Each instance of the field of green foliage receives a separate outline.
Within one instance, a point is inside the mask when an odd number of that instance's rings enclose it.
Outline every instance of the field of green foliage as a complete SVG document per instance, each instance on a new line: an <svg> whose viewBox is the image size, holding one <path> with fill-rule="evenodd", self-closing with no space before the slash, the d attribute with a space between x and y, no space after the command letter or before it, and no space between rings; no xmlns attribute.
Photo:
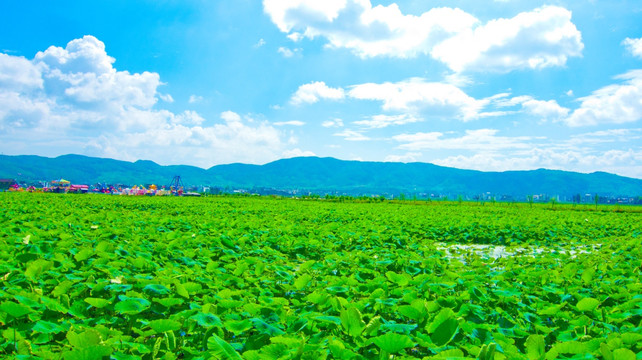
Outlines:
<svg viewBox="0 0 642 360"><path fill-rule="evenodd" d="M455 358L502 359L583 359L630 360L642 358L642 216L641 208L595 207L493 203L389 202L370 203L243 197L170 198L12 193L0 193L0 358L33 359L402 359Z"/></svg>

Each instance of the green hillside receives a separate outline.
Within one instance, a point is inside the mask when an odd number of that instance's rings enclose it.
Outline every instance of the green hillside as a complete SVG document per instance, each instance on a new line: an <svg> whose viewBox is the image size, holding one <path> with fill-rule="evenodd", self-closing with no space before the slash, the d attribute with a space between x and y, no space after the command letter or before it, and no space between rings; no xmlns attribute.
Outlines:
<svg viewBox="0 0 642 360"><path fill-rule="evenodd" d="M571 196L577 194L599 194L603 196L642 196L642 180L601 172L588 174L542 169L530 171L485 172L444 167L425 163L402 163L346 161L331 158L303 157L279 160L263 165L232 164L215 166L207 170L192 166L162 166L151 161L141 161L131 162L74 155L66 155L55 158L32 156L2 156L0 158L0 177L11 178L26 182L64 178L76 183L94 184L101 183L134 185L139 184L168 184L174 175L180 175L186 185L200 185L227 188L296 190L319 193L344 193L353 195L370 194L430 194L475 196L481 194L488 194L523 197L527 194L542 194Z"/></svg>

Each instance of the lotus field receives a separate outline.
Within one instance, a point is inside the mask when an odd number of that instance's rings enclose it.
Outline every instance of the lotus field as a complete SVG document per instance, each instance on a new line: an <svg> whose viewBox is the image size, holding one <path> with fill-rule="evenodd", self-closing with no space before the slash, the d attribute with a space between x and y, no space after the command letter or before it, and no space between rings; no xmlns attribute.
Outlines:
<svg viewBox="0 0 642 360"><path fill-rule="evenodd" d="M415 359L446 358L513 359L642 359L642 208L585 205L442 202L345 202L249 197L168 198L12 193L0 193L0 358L31 359Z"/></svg>

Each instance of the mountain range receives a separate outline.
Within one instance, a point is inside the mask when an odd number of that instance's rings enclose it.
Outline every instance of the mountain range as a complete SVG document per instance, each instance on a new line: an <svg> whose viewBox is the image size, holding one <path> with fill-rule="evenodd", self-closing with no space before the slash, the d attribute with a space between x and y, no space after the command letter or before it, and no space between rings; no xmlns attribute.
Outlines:
<svg viewBox="0 0 642 360"><path fill-rule="evenodd" d="M154 162L142 160L131 162L78 155L67 155L51 158L29 155L12 156L0 154L0 177L15 179L22 182L47 181L64 178L74 183L92 184L99 183L134 185L147 184L168 185L174 176L179 175L186 186L208 186L226 189L271 189L275 190L356 195L383 194L427 194L453 196L476 196L482 194L523 198L529 194L539 194L569 196L591 194L614 197L620 196L633 197L642 195L642 180L601 172L586 174L566 171L542 169L527 171L486 172L445 167L427 163L409 163L346 161L333 158L301 157L279 160L263 165L233 164L215 166L208 169L183 165L162 166Z"/></svg>

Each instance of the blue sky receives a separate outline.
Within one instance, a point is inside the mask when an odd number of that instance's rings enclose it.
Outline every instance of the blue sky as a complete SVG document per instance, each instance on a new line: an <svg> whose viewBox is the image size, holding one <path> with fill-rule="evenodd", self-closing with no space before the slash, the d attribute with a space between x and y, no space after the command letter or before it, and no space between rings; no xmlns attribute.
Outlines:
<svg viewBox="0 0 642 360"><path fill-rule="evenodd" d="M524 1L327 0L139 1L7 1L0 3L0 152L9 155L28 154L55 156L71 153L128 160L147 159L163 164L188 164L203 167L236 162L261 164L281 158L312 155L369 161L429 162L445 166L492 171L546 168L585 172L606 171L642 179L642 3L636 0L600 1Z"/></svg>

